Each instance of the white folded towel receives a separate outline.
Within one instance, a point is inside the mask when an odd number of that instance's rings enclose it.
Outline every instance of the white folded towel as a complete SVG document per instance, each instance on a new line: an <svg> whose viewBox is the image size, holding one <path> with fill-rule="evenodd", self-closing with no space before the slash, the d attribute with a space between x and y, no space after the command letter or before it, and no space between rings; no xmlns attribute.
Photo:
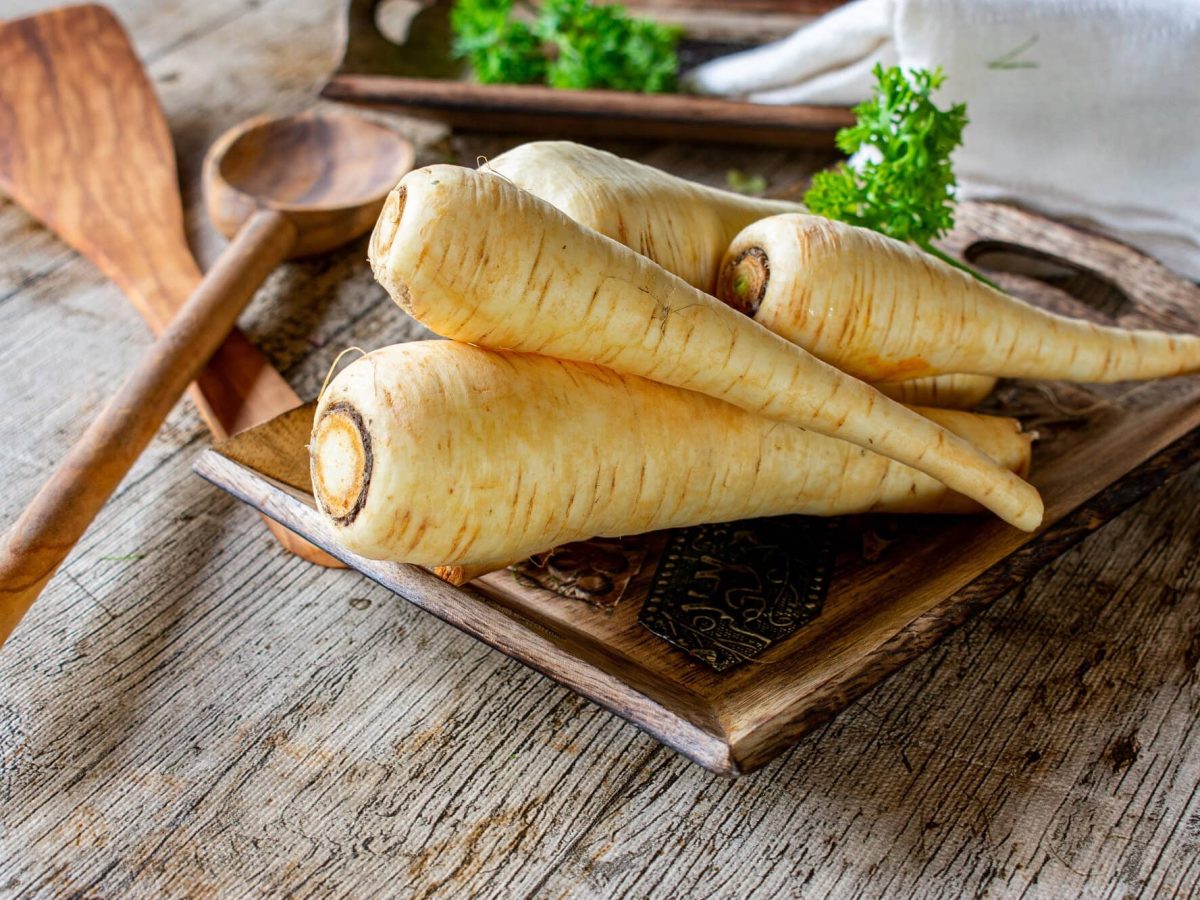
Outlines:
<svg viewBox="0 0 1200 900"><path fill-rule="evenodd" d="M1055 216L1095 227L1150 253L1189 278L1200 280L1200 0L854 0L781 42L714 61L690 72L684 84L702 93L743 96L759 102L853 104L870 96L875 61L911 68L942 67L948 76L937 102L967 102L970 121L954 161L962 198L1008 199Z"/></svg>

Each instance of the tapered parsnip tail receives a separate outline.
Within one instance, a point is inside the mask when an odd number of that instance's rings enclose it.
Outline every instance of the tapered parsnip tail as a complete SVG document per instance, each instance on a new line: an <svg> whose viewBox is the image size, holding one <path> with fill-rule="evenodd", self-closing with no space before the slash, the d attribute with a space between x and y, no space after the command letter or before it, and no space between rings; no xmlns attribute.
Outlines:
<svg viewBox="0 0 1200 900"><path fill-rule="evenodd" d="M627 248L575 222L545 202L492 173L442 165L410 172L386 201L368 251L376 277L401 307L438 334L482 346L526 351L608 366L616 370L706 394L764 416L847 440L919 469L990 509L1015 526L1031 531L1042 521L1042 501L1035 490L962 439L823 362Z"/></svg>
<svg viewBox="0 0 1200 900"><path fill-rule="evenodd" d="M872 511L969 512L980 508L930 477L851 444L762 418L708 397L602 367L533 354L493 351L453 341L407 343L373 352L341 371L320 398L310 448L315 498L348 549L365 556L440 567L446 577L464 579L563 543L595 536L615 536L700 523L790 513L829 515ZM981 447L1002 467L1027 471L1030 441L1015 421L955 411L928 412Z"/></svg>
<svg viewBox="0 0 1200 900"><path fill-rule="evenodd" d="M1104 382L1172 376L1200 372L1200 337L1144 330L1126 331L1048 313L992 288L916 248L868 230L814 216L791 214L753 222L736 237L726 254L717 288L719 297L753 315L756 320L828 362L869 382L898 381L921 376L950 373Z"/></svg>
<svg viewBox="0 0 1200 900"><path fill-rule="evenodd" d="M474 563L467 565L440 565L433 567L435 574L443 580L453 585L458 586L468 583L484 575L501 570L521 561L531 554L514 559L481 563Z"/></svg>
<svg viewBox="0 0 1200 900"><path fill-rule="evenodd" d="M712 294L723 255L732 239L749 223L768 216L805 210L801 204L746 196L695 183L592 147L564 141L543 141L521 145L488 162L487 167L561 210L574 220L627 246L698 288Z"/></svg>
<svg viewBox="0 0 1200 900"><path fill-rule="evenodd" d="M877 383L873 386L883 394L906 405L953 409L971 409L983 401L994 389L998 379L992 376L961 374L946 374L919 378L906 381Z"/></svg>

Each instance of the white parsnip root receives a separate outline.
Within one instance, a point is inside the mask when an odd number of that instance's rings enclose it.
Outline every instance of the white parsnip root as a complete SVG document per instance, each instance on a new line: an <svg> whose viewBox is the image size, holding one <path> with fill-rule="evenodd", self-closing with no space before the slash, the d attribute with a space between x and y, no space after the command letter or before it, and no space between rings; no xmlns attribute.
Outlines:
<svg viewBox="0 0 1200 900"><path fill-rule="evenodd" d="M434 331L451 339L496 348L520 350L609 366L615 370L703 393L772 419L838 437L910 465L984 505L1015 526L1031 531L1042 521L1042 501L1034 489L966 441L814 357L627 248L569 219L565 214L495 174L442 165L414 171L388 197L368 250L376 277L400 306Z"/></svg>
<svg viewBox="0 0 1200 900"><path fill-rule="evenodd" d="M313 484L318 504L334 521L343 544L360 555L479 573L567 542L598 536L617 536L693 524L790 513L829 515L864 512L972 512L980 508L923 474L848 443L761 418L711 398L598 366L531 354L491 351L461 343L428 340L377 350L344 369L321 395L311 442ZM1013 420L949 411L926 413L985 449L1000 466L1022 472L1028 469L1030 440Z"/></svg>
<svg viewBox="0 0 1200 900"><path fill-rule="evenodd" d="M946 374L895 382L884 382L873 384L880 392L891 398L907 405L954 409L971 409L983 401L994 389L998 379L992 376L964 374Z"/></svg>
<svg viewBox="0 0 1200 900"><path fill-rule="evenodd" d="M636 251L701 290L712 294L724 252L733 238L748 224L765 217L804 210L802 204L747 196L702 185L592 147L564 141L547 141L522 144L489 161L486 167L556 207L572 219Z"/></svg>
<svg viewBox="0 0 1200 900"><path fill-rule="evenodd" d="M524 143L487 162L488 168L559 209L575 221L629 247L706 293L714 293L721 264L729 244L743 228L765 217L805 211L800 203L749 197L703 185L586 145L561 140ZM996 379L965 375L948 375L878 387L884 394L907 404L968 409L982 400L993 388Z"/></svg>
<svg viewBox="0 0 1200 900"><path fill-rule="evenodd" d="M718 283L718 295L770 329L844 371L871 382L894 381L946 373L1102 382L1163 377L1200 372L1200 337L1145 330L1123 330L1048 313L994 289L914 247L870 231L815 216L790 214L753 222L737 236L727 252Z"/></svg>

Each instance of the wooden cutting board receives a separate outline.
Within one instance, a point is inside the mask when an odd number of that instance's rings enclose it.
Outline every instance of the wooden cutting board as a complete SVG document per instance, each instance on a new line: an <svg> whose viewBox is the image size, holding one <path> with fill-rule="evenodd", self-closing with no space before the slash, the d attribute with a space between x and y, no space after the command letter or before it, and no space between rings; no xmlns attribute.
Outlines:
<svg viewBox="0 0 1200 900"><path fill-rule="evenodd" d="M760 767L964 621L1133 503L1200 459L1200 376L1153 383L1094 386L1022 382L1003 383L987 406L1018 417L1039 433L1031 478L1046 500L1046 522L1036 534L1021 533L991 517L929 518L862 517L842 527L824 609L815 620L746 663L719 673L650 633L637 620L663 539L650 537L648 556L615 607L608 610L519 582L510 571L495 572L459 589L418 567L363 559L342 549L314 505L309 488L306 449L313 405L305 406L203 453L194 466L200 474L415 604L614 711L704 767L732 777ZM989 267L1010 291L1048 308L1117 325L1200 332L1200 289L1124 245L1001 205L967 203L960 208L959 226L944 246L951 252Z"/></svg>

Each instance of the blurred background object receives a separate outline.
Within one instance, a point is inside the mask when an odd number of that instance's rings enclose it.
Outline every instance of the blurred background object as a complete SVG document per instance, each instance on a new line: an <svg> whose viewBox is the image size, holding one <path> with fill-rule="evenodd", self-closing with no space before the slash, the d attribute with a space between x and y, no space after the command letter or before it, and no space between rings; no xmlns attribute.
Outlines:
<svg viewBox="0 0 1200 900"><path fill-rule="evenodd" d="M852 104L869 98L875 63L913 68L943 68L948 77L940 100L967 103L970 123L955 159L961 199L1003 199L1107 232L1155 256L1186 277L1200 280L1200 151L1200 82L1193 76L1200 53L1200 3L1173 0L881 0L854 0L776 43L714 60L685 75L684 84L697 92L772 104Z"/></svg>

